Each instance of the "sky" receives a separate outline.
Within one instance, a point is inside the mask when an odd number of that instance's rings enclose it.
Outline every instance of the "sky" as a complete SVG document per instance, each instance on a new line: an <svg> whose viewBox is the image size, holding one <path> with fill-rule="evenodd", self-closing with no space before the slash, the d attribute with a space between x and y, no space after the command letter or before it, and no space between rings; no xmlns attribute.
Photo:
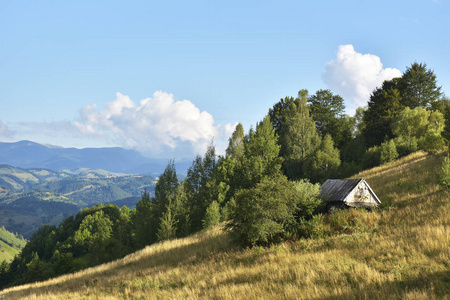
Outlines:
<svg viewBox="0 0 450 300"><path fill-rule="evenodd" d="M238 122L242 123L246 131L262 120L272 106L284 96L296 96L299 89L307 89L311 95L320 89L328 89L344 98L348 115L352 115L357 107L366 105L372 91L384 81L399 76L414 62L424 63L435 72L439 84L448 96L450 87L450 41L448 34L450 26L450 5L448 0L312 1L131 1L40 1L0 0L0 141L12 142L26 139L41 143L77 148L118 146L137 150L151 158L187 158L203 153L213 138L219 155L225 151L228 139Z"/></svg>

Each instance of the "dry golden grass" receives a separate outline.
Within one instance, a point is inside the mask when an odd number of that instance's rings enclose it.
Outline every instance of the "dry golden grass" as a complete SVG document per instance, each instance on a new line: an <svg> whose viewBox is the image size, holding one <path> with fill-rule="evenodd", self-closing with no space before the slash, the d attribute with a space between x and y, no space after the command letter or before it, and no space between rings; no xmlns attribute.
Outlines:
<svg viewBox="0 0 450 300"><path fill-rule="evenodd" d="M234 246L228 233L220 227L186 238L153 245L117 261L43 282L16 287L0 292L7 299L238 299L450 299L450 236L449 191L437 185L437 176L443 155L434 156L419 152L392 163L359 174L354 177L365 177L386 207L375 214L377 222L371 230L321 239L296 241L265 248L242 249Z"/></svg>

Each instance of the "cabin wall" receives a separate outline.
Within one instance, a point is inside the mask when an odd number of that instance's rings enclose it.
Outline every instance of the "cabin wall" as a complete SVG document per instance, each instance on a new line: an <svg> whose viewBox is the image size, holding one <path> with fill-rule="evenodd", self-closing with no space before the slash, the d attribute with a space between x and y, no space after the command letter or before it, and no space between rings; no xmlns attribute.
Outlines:
<svg viewBox="0 0 450 300"><path fill-rule="evenodd" d="M350 206L359 207L370 207L377 206L378 204L369 189L365 183L366 182L360 182L353 190L344 200L345 203Z"/></svg>

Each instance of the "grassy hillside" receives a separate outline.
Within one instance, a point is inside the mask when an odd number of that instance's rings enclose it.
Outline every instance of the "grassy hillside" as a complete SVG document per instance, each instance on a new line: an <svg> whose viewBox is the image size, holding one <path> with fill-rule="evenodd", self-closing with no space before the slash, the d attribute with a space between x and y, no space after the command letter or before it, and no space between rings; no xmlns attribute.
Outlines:
<svg viewBox="0 0 450 300"><path fill-rule="evenodd" d="M398 161L359 174L354 177L364 177L383 202L384 209L373 213L371 229L326 238L294 241L266 248L242 249L233 244L230 235L219 227L186 238L153 245L117 261L44 282L16 287L0 292L7 299L93 299L104 298L147 299L197 298L214 299L362 299L450 299L450 228L449 191L437 185L437 175L444 155L433 156L422 153L415 153Z"/></svg>
<svg viewBox="0 0 450 300"><path fill-rule="evenodd" d="M25 246L26 242L21 236L17 236L14 234L8 231L3 227L0 227L0 262L4 260L9 261L13 259L16 254L18 254L21 249Z"/></svg>

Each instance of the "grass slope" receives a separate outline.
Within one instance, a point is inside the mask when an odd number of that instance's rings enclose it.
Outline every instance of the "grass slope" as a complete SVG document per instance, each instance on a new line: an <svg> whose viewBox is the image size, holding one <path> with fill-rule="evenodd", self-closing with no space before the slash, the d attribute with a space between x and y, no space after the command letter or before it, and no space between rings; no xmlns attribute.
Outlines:
<svg viewBox="0 0 450 300"><path fill-rule="evenodd" d="M419 152L387 165L363 172L354 177L364 177L382 201L386 209L374 213L376 222L371 230L321 239L301 240L265 248L242 249L233 245L229 234L218 227L186 238L153 245L117 261L43 282L16 287L0 292L7 299L168 299L179 298L196 299L200 298L211 299L388 299L450 299L450 229L449 190L441 188L437 183L437 175L444 155L434 156Z"/></svg>
<svg viewBox="0 0 450 300"><path fill-rule="evenodd" d="M21 237L20 238L14 234L8 231L4 227L0 227L0 262L4 261L2 260L10 261L14 258L26 244L26 240Z"/></svg>

